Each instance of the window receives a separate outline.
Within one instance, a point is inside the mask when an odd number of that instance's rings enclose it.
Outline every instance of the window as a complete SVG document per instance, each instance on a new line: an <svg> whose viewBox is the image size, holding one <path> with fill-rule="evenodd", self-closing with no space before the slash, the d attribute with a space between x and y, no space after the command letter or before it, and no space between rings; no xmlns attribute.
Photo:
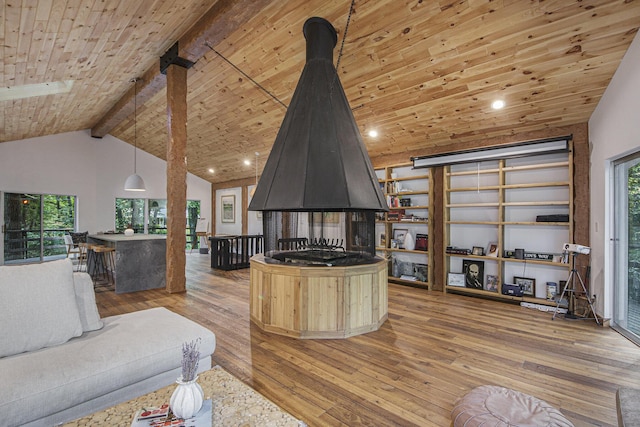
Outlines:
<svg viewBox="0 0 640 427"><path fill-rule="evenodd" d="M116 232L123 232L130 223L136 233L144 233L145 215L145 199L126 199L116 198ZM146 221L148 234L167 234L167 199L147 199L147 216ZM200 215L200 206L201 204L199 200L188 200L186 214L186 235L187 245L186 249L198 248L198 242L196 236L196 227L197 221Z"/></svg>
<svg viewBox="0 0 640 427"><path fill-rule="evenodd" d="M5 231L4 236L4 263L14 263L37 262L66 257L66 248L63 237L65 233L74 231L76 212L76 197L68 195L35 194L27 193L5 193L3 198Z"/></svg>
<svg viewBox="0 0 640 427"><path fill-rule="evenodd" d="M640 345L640 152L614 163L614 207L613 211L614 219L614 290L613 327L636 343Z"/></svg>
<svg viewBox="0 0 640 427"><path fill-rule="evenodd" d="M144 233L145 199L116 198L115 221L115 232L122 232L129 227L133 228L136 233Z"/></svg>

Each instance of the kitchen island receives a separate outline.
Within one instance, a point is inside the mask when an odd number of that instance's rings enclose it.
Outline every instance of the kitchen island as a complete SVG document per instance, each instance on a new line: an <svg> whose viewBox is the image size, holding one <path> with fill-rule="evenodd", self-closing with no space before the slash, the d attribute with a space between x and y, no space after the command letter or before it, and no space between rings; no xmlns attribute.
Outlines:
<svg viewBox="0 0 640 427"><path fill-rule="evenodd" d="M114 280L116 293L124 293L150 289L162 288L166 286L166 235L135 234L129 237L122 234L98 234L96 235L89 235L87 239L88 243L98 244L115 248L115 263ZM89 264L89 269L93 268Z"/></svg>

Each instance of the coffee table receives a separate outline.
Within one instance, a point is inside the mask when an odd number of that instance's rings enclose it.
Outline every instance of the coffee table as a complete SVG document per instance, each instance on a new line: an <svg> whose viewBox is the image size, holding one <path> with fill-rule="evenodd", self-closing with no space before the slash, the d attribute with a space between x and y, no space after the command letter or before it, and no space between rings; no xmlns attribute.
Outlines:
<svg viewBox="0 0 640 427"><path fill-rule="evenodd" d="M212 426L241 426L246 427L255 426L292 427L307 426L304 422L298 420L284 411L272 402L234 377L219 366L215 367L200 374L198 382L204 390L205 399L212 399ZM90 426L94 427L103 426L130 426L135 412L144 407L157 407L168 402L177 385L170 385L154 392L139 397L63 425L69 427Z"/></svg>

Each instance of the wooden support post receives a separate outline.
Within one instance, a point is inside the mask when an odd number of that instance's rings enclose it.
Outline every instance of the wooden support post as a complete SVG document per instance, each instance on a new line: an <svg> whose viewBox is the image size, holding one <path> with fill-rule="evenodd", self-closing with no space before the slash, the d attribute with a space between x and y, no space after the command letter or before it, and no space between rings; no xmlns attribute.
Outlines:
<svg viewBox="0 0 640 427"><path fill-rule="evenodd" d="M187 134L187 69L181 66L172 64L167 69L167 122L168 128L167 161L167 215L166 290L171 293L186 292L186 277L185 273L186 259L186 225L187 161L186 156Z"/></svg>

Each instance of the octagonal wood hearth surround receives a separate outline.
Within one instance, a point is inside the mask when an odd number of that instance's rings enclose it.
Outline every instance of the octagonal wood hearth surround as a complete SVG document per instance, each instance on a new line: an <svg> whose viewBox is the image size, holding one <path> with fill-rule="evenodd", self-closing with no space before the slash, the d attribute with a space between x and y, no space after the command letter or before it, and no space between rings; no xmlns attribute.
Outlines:
<svg viewBox="0 0 640 427"><path fill-rule="evenodd" d="M250 319L264 331L297 338L310 339L324 338L328 339L345 338L378 330L388 317L387 260L383 259L371 264L348 266L304 266L267 263L262 253L250 258Z"/></svg>

